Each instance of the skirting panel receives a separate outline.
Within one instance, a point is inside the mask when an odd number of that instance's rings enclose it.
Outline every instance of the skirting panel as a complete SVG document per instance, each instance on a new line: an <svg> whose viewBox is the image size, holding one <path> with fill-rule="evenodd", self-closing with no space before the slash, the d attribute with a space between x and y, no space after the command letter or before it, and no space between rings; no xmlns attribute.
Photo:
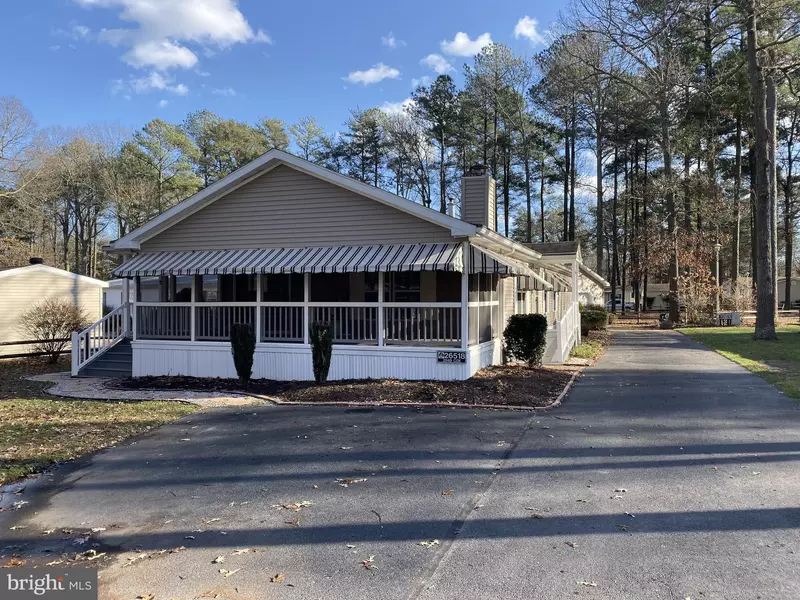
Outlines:
<svg viewBox="0 0 800 600"><path fill-rule="evenodd" d="M481 369L492 365L501 364L502 360L501 342L498 339L478 345L470 346L468 353L468 373L470 377Z"/></svg>
<svg viewBox="0 0 800 600"><path fill-rule="evenodd" d="M334 346L329 376L330 380L394 378L424 380L458 380L468 378L469 354L467 363L438 363L437 348ZM229 344L222 343L133 341L133 376L181 375L199 377L236 378ZM256 347L253 370L253 378L280 380L312 380L313 376L310 346L299 344L261 344Z"/></svg>

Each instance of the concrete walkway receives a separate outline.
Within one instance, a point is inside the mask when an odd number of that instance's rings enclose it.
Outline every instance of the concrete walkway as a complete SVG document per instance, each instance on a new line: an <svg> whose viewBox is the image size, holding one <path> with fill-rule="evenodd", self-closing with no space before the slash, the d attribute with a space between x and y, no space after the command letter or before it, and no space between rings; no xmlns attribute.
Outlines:
<svg viewBox="0 0 800 600"><path fill-rule="evenodd" d="M261 405L270 403L262 399L244 395L209 392L142 390L125 390L105 385L110 381L114 380L98 377L82 377L72 378L69 372L57 372L28 376L27 380L54 383L45 391L51 395L68 398L129 401L144 400L178 401L190 403L205 407Z"/></svg>
<svg viewBox="0 0 800 600"><path fill-rule="evenodd" d="M674 332L634 331L615 334L615 343L597 366L586 370L563 407L542 415L475 410L264 406L202 412L59 472L11 516L26 528L7 531L4 553L17 552L33 562L93 548L110 554L94 563L102 565L101 598L115 600L153 593L157 598L426 599L635 599L796 600L800 593L800 408L768 384L718 355Z"/></svg>

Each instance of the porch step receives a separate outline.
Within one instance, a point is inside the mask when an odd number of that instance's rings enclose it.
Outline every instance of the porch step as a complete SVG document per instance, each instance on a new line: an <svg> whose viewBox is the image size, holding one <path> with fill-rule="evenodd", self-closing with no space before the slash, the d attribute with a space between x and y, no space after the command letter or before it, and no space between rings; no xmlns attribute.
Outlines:
<svg viewBox="0 0 800 600"><path fill-rule="evenodd" d="M132 348L130 344L130 340L125 339L119 342L103 354L80 369L78 376L117 378L130 377L132 374Z"/></svg>

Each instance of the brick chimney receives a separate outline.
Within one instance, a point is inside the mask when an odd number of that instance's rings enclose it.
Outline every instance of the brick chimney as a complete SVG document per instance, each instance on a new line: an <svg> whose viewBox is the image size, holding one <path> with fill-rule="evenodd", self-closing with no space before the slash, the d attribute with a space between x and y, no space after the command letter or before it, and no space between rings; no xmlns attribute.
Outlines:
<svg viewBox="0 0 800 600"><path fill-rule="evenodd" d="M488 174L486 165L474 164L461 179L461 217L464 221L496 231L496 203L495 180Z"/></svg>

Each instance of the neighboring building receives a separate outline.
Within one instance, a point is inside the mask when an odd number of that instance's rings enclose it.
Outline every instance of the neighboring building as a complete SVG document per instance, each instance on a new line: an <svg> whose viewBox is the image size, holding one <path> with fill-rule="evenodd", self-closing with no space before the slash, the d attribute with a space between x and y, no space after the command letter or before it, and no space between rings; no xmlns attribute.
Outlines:
<svg viewBox="0 0 800 600"><path fill-rule="evenodd" d="M787 305L786 300L786 277L778 277L778 298L779 306L786 309L796 308L800 308L800 278L796 277L791 277L791 286L789 302Z"/></svg>
<svg viewBox="0 0 800 600"><path fill-rule="evenodd" d="M31 259L31 264L25 267L13 268L0 271L0 352L0 356L18 355L33 352L33 346L28 344L19 344L18 342L32 341L23 326L21 316L38 303L47 299L66 300L80 307L86 314L90 323L102 317L102 306L103 290L107 287L107 282L79 275L42 264L39 259Z"/></svg>
<svg viewBox="0 0 800 600"><path fill-rule="evenodd" d="M169 375L235 377L229 342L231 324L250 323L258 335L253 377L283 380L312 379L308 324L315 321L331 322L335 335L330 378L466 379L483 367L501 362L501 336L507 318L515 312L545 312L551 324L549 361L562 362L579 339L578 286L580 255L577 245L556 256L544 256L541 251L509 240L495 231L495 182L480 168L462 179L461 220L274 149L110 245L107 250L125 258L114 274L124 279L123 298L133 286L133 299L79 336L72 374L97 374L111 357L118 361L114 369L122 371L113 347L105 359L101 354L118 341L131 337L129 370L134 376ZM100 348L92 344L92 332L100 327L113 334ZM132 312L132 329L127 327L126 312Z"/></svg>

